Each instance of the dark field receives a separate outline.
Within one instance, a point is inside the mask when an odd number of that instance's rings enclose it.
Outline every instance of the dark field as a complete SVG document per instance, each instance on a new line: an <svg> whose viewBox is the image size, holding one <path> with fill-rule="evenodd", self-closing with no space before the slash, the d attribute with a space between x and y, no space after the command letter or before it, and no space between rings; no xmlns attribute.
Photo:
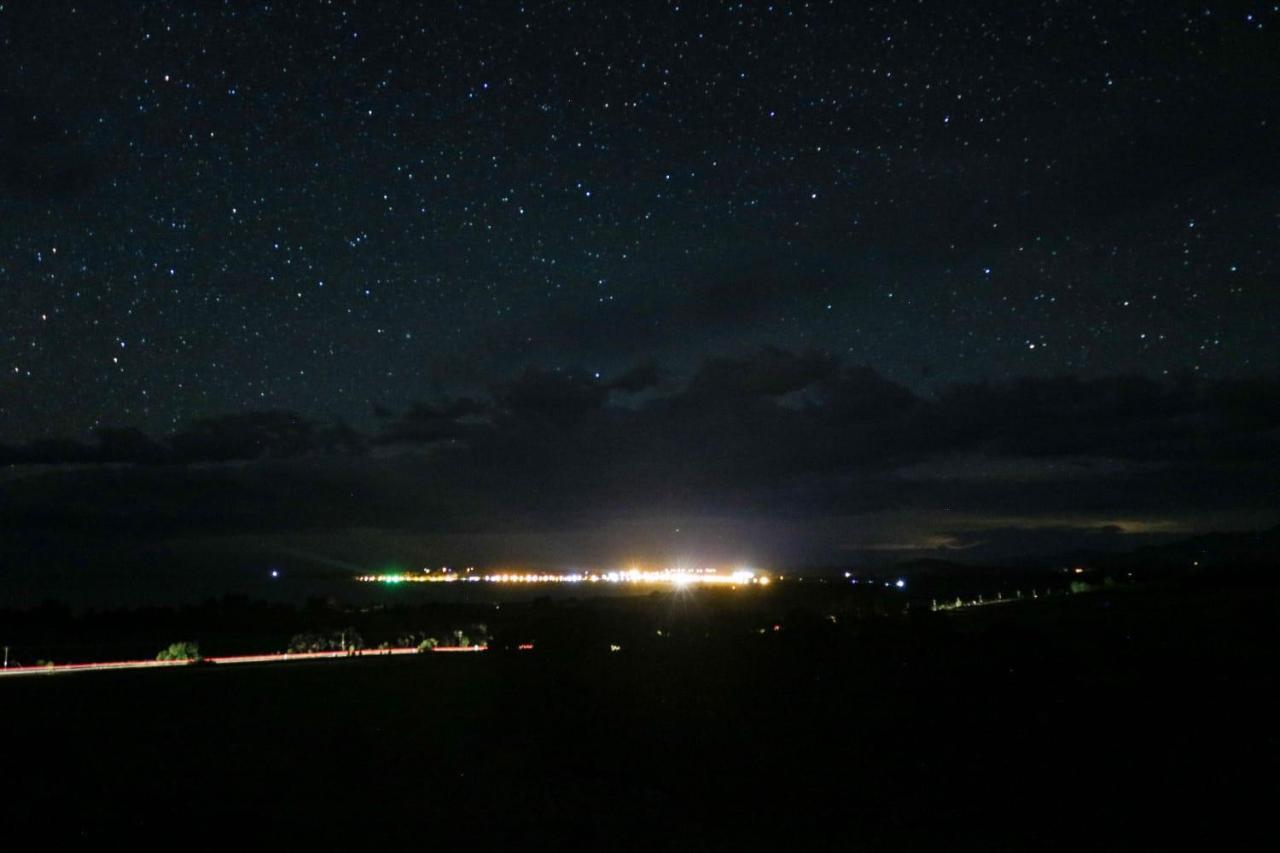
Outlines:
<svg viewBox="0 0 1280 853"><path fill-rule="evenodd" d="M1277 591L1264 586L1202 590L1164 587L1111 591L848 626L792 626L767 634L709 631L610 652L593 638L544 650L275 665L21 678L0 684L5 831L94 841L113 836L186 845L224 834L247 842L263 837L291 849L362 849L381 840L433 848L549 847L604 849L1243 849L1262 845L1277 791Z"/></svg>

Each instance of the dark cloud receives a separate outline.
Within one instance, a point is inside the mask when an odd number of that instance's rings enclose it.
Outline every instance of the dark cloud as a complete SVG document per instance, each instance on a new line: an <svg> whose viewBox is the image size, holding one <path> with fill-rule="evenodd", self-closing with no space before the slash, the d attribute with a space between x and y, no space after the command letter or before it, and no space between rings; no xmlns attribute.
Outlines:
<svg viewBox="0 0 1280 853"><path fill-rule="evenodd" d="M473 425L485 422L492 409L491 404L468 397L459 397L435 406L422 403L413 404L403 415L396 416L389 410L381 409L378 416L389 422L375 441L379 444L425 444L462 438Z"/></svg>
<svg viewBox="0 0 1280 853"><path fill-rule="evenodd" d="M320 424L288 411L262 411L200 419L164 438L152 438L136 428L100 427L94 430L94 442L62 438L34 441L21 446L0 446L0 463L11 465L163 464L170 465L290 458L316 453L335 454L361 453L367 440L342 422Z"/></svg>
<svg viewBox="0 0 1280 853"><path fill-rule="evenodd" d="M610 395L608 386L586 375L550 371L530 368L513 381L495 385L492 390L495 401L510 423L518 427L531 423L550 422L563 427L580 421L587 413L601 409Z"/></svg>
<svg viewBox="0 0 1280 853"><path fill-rule="evenodd" d="M535 368L492 386L487 398L459 396L383 414L377 431L367 435L286 412L249 413L201 421L172 435L155 439L135 430L100 429L95 443L48 441L0 449L10 471L0 483L0 521L36 544L67 530L101 539L303 535L372 529L450 543L454 549L516 557L519 549L556 552L550 542L583 541L580 531L638 524L637 547L652 547L672 519L723 519L702 546L725 549L735 538L786 559L934 548L988 554L1069 544L1075 530L1080 543L1165 535L1213 520L1263 519L1280 501L1280 381L1047 377L954 386L923 397L865 367L844 365L829 354L764 348L743 356L709 359L684 382L663 382L660 370L644 365L611 378Z"/></svg>
<svg viewBox="0 0 1280 853"><path fill-rule="evenodd" d="M626 393L638 393L659 386L667 376L658 365L650 362L637 365L624 371L610 380L609 389Z"/></svg>
<svg viewBox="0 0 1280 853"><path fill-rule="evenodd" d="M811 352L799 355L767 346L748 358L716 358L708 360L694 376L679 398L700 403L730 404L734 401L744 401L770 397L775 398L810 387L835 375L838 365L835 359L823 353Z"/></svg>
<svg viewBox="0 0 1280 853"><path fill-rule="evenodd" d="M1280 445L1276 429L1280 422L1280 382L1266 380L1205 382L1186 376L1168 383L1140 377L1117 377L1086 381L1071 377L1023 379L999 385L966 385L946 391L938 401L939 428L959 446L981 447L999 455L1062 456L1087 455L1138 460L1179 462L1191 459L1275 458Z"/></svg>
<svg viewBox="0 0 1280 853"><path fill-rule="evenodd" d="M828 298L832 280L826 271L830 260L822 256L780 259L764 248L770 243L763 234L743 233L739 244L695 265L675 256L650 261L657 282L605 283L600 300L584 306L554 301L536 305L486 328L474 344L477 354L470 364L456 356L439 357L441 375L478 381L475 361L491 366L534 359L550 364L570 353L580 362L611 363L621 350L632 360L665 360L663 354L685 354L692 344L760 339L757 331L775 326L777 319L803 309L807 299Z"/></svg>

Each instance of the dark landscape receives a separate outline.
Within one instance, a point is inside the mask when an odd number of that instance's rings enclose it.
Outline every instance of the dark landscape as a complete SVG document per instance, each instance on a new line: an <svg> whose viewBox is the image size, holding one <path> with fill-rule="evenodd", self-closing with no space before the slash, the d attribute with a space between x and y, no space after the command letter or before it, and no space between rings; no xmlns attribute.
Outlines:
<svg viewBox="0 0 1280 853"><path fill-rule="evenodd" d="M183 629L219 654L283 639L302 625L316 632L351 622L370 645L355 658L235 667L196 664L160 671L39 675L0 682L6 729L5 807L41 822L46 836L93 840L136 833L159 839L225 833L280 844L444 843L493 847L557 846L650 849L820 848L825 849L1148 849L1265 843L1280 751L1276 731L1280 590L1273 565L1219 562L1223 555L1200 541L1180 551L1203 556L1212 570L1153 564L1154 556L1113 560L1109 575L1090 568L1085 587L1045 571L969 573L967 584L995 603L944 610L895 588L816 576L763 590L697 590L599 598L534 598L522 603L379 606L346 610L316 601L302 608L229 599L179 611L54 618L54 607L3 616L5 627L57 625L63 638L94 629L113 641L84 648L128 648L111 626L131 626L138 653ZM409 626L445 624L484 631L489 650L479 654L378 657L377 642L413 634ZM1233 538L1227 555L1275 543L1273 534ZM954 566L946 591L959 592Z"/></svg>

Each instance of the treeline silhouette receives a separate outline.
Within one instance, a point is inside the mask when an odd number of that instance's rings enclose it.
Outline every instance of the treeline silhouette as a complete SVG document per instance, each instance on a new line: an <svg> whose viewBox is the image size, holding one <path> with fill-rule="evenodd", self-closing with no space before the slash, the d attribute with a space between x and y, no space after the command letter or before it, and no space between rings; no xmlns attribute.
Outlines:
<svg viewBox="0 0 1280 853"><path fill-rule="evenodd" d="M158 651L177 641L197 642L204 656L312 650L336 650L345 637L346 644L358 649L394 645L419 645L430 637L444 643L462 635L482 641L488 636L484 620L492 606L460 604L430 604L404 608L346 607L315 597L300 606L252 599L245 595L229 594L197 604L177 606L152 606L76 612L64 603L50 600L28 610L0 610L0 643L8 646L11 663L66 662L154 658Z"/></svg>

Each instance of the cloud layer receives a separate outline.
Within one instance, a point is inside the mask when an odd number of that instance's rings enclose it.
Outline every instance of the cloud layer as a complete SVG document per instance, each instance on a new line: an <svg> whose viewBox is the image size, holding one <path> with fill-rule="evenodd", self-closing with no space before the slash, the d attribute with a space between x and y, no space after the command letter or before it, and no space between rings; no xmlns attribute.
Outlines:
<svg viewBox="0 0 1280 853"><path fill-rule="evenodd" d="M680 381L653 364L641 364L612 376L534 369L489 387L487 394L437 399L379 412L379 427L365 432L287 412L250 412L201 421L165 437L125 429L100 429L92 442L54 440L0 447L0 523L8 531L7 560L92 560L104 545L152 548L170 542L256 543L358 564L371 540L390 558L557 563L688 554L717 559L832 562L889 553L946 551L984 556L1165 536L1213 527L1272 523L1280 498L1280 381L1056 377L949 386L928 397L822 352L797 353L765 348L740 357L710 359Z"/></svg>

